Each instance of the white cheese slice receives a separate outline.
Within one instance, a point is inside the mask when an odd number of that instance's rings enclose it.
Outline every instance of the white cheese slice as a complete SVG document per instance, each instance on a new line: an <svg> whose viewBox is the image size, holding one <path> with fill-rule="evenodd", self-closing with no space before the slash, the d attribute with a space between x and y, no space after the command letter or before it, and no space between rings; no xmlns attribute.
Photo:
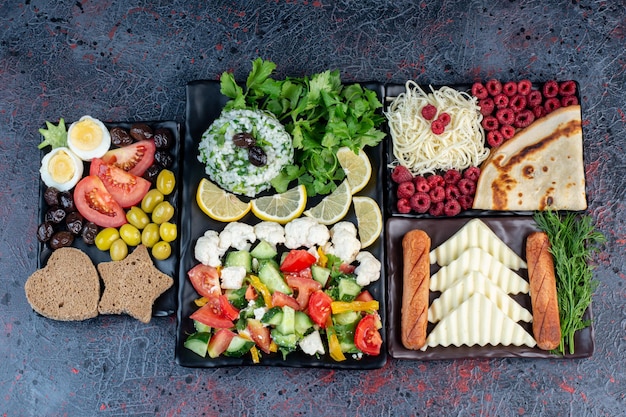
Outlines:
<svg viewBox="0 0 626 417"><path fill-rule="evenodd" d="M477 271L488 277L508 294L529 293L529 283L520 276L507 267L483 249L473 247L465 250L453 261L448 265L443 267L431 276L430 285L430 291L444 291L471 271Z"/></svg>
<svg viewBox="0 0 626 417"><path fill-rule="evenodd" d="M524 328L510 318L483 294L477 292L441 320L430 333L422 350L430 347L441 346L446 347L452 345L458 347L463 345L470 346L501 345L508 346L512 345L517 346L525 345L531 347L536 346L536 341Z"/></svg>
<svg viewBox="0 0 626 417"><path fill-rule="evenodd" d="M516 322L522 321L527 322L532 322L532 315L527 309L523 307L498 286L490 279L478 271L471 271L466 276L460 279L433 301L428 311L428 320L433 323L440 321L443 317L450 313L475 293L479 293L484 295L493 302L510 318Z"/></svg>
<svg viewBox="0 0 626 417"><path fill-rule="evenodd" d="M481 248L489 253L509 268L516 270L527 267L523 259L508 246L494 233L492 229L479 219L472 219L451 237L436 248L430 252L430 264L436 263L441 266L447 265L455 259L465 250L471 247L477 247Z"/></svg>

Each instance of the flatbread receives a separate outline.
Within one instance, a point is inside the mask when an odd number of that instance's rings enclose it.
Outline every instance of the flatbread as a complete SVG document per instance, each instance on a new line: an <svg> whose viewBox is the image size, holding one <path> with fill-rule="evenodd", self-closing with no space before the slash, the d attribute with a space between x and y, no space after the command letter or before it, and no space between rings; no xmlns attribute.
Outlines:
<svg viewBox="0 0 626 417"><path fill-rule="evenodd" d="M496 149L482 165L473 206L475 209L522 211L545 210L583 210L587 207L583 158L583 151L581 109L578 104L561 108L538 120L519 132L512 138Z"/></svg>

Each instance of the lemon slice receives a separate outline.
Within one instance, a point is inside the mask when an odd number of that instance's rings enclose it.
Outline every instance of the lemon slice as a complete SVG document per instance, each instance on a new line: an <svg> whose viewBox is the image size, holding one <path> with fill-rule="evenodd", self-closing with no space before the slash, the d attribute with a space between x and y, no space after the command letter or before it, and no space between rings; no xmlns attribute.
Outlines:
<svg viewBox="0 0 626 417"><path fill-rule="evenodd" d="M238 220L245 216L250 210L252 204L243 202L233 194L225 191L220 188L204 177L199 184L196 195L196 201L202 211L210 217L218 221L225 222L233 222Z"/></svg>
<svg viewBox="0 0 626 417"><path fill-rule="evenodd" d="M364 188L368 183L372 173L372 169L370 161L366 153L361 149L357 155L349 147L342 147L337 152L337 157L340 164L346 174L350 189L353 195Z"/></svg>
<svg viewBox="0 0 626 417"><path fill-rule="evenodd" d="M357 219L359 239L361 243L361 247L365 248L373 244L380 235L382 231L382 227L383 223L381 210L377 202L370 197L356 196L353 199L354 208Z"/></svg>
<svg viewBox="0 0 626 417"><path fill-rule="evenodd" d="M352 200L352 196L347 178L330 194L323 198L319 204L304 212L304 215L315 219L320 223L326 225L330 225L335 223L342 219L348 212Z"/></svg>
<svg viewBox="0 0 626 417"><path fill-rule="evenodd" d="M300 216L304 210L306 205L307 199L306 189L304 185L299 185L283 193L270 196L262 197L252 200L251 205L252 212L261 220L278 222L284 224Z"/></svg>

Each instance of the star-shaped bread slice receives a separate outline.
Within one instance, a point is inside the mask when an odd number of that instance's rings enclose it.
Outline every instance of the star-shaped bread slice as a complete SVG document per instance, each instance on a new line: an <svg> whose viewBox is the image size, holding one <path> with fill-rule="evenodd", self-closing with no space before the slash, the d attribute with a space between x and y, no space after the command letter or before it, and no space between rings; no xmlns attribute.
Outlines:
<svg viewBox="0 0 626 417"><path fill-rule="evenodd" d="M100 263L97 268L104 283L104 292L97 307L100 314L127 314L147 324L151 320L153 303L158 297L173 285L173 279L168 275L163 273L154 266L147 249L144 245L139 245L125 260Z"/></svg>

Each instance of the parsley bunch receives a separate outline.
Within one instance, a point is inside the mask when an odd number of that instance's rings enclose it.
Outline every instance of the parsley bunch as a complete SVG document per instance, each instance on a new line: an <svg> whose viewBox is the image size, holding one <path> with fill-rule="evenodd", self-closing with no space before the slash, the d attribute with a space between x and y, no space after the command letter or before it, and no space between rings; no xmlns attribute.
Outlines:
<svg viewBox="0 0 626 417"><path fill-rule="evenodd" d="M278 193L286 191L290 182L297 179L299 184L304 184L309 197L328 194L336 188L336 183L344 179L345 175L338 162L336 154L340 147L347 146L356 153L366 146L376 146L386 134L377 128L385 119L375 111L383 106L374 91L362 88L359 84L343 85L338 71L328 71L300 78L274 79L270 77L276 66L273 62L258 58L252 62L252 69L247 78L245 88L238 85L232 73L224 72L221 76L221 93L232 99L225 105L225 110L238 109L248 109L269 111L276 116L293 138L294 154L294 164L286 166L271 183Z"/></svg>

